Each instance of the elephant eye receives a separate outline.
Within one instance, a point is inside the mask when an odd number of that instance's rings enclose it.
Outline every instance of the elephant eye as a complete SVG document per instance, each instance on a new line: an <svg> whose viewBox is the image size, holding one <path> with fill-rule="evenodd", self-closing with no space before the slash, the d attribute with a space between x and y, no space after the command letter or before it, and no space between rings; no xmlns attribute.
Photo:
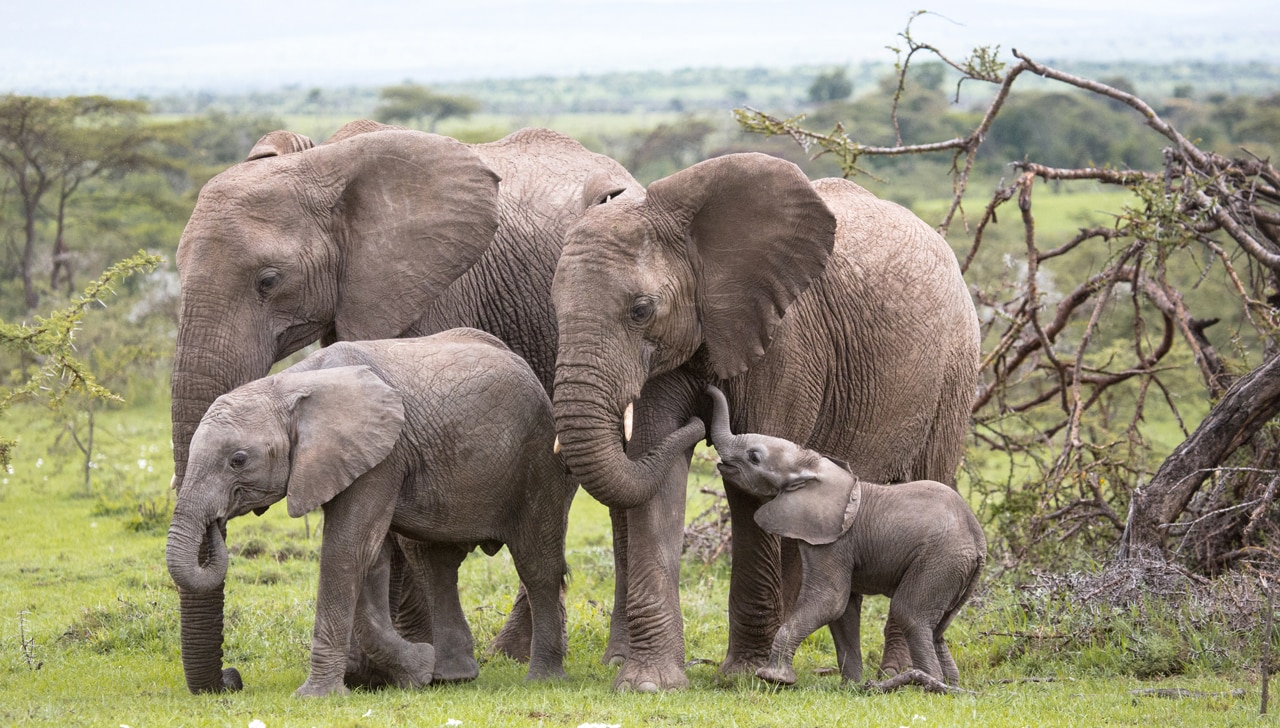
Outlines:
<svg viewBox="0 0 1280 728"><path fill-rule="evenodd" d="M752 449L747 451L747 458L750 463L754 465L759 465L761 461L761 456L759 450Z"/></svg>
<svg viewBox="0 0 1280 728"><path fill-rule="evenodd" d="M272 269L267 269L260 273L257 283L257 291L260 295L264 295L268 293L278 286L280 279L279 271Z"/></svg>
<svg viewBox="0 0 1280 728"><path fill-rule="evenodd" d="M248 459L247 453L241 450L242 451L237 451L231 455L228 462L233 469L240 469L244 467Z"/></svg>
<svg viewBox="0 0 1280 728"><path fill-rule="evenodd" d="M632 305L629 314L632 321L636 323L643 323L649 320L652 316L656 308L654 301L647 297L636 298Z"/></svg>

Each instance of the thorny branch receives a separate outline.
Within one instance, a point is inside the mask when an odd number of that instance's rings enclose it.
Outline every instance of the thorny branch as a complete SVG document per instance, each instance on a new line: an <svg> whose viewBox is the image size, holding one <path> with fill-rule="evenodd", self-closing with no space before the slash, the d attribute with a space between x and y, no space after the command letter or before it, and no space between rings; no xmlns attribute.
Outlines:
<svg viewBox="0 0 1280 728"><path fill-rule="evenodd" d="M1159 548L1174 522L1191 543L1188 559L1210 573L1275 551L1280 535L1276 489L1280 471L1280 431L1267 425L1274 413L1258 408L1244 428L1207 458L1214 487L1204 490L1184 472L1156 469L1162 456L1144 425L1153 406L1169 412L1185 436L1188 431L1176 399L1187 401L1185 378L1169 386L1189 351L1209 406L1220 402L1245 371L1262 365L1238 341L1247 334L1267 353L1274 347L1280 307L1280 174L1270 161L1247 153L1232 159L1199 148L1135 94L1046 66L1013 49L1011 66L997 61L998 49L981 48L959 62L912 37L909 22L900 48L892 115L896 144L878 147L857 142L839 122L828 134L802 129L802 117L780 118L749 107L734 112L745 130L792 138L814 157L834 155L845 177L867 173L859 166L866 157L951 153L952 198L936 229L946 236L965 198L980 149L1020 76L1027 72L1130 107L1165 145L1163 168L1145 170L1104 167L1059 168L1028 160L1012 161L1013 181L992 193L959 258L981 316L984 345L979 388L972 408L976 440L982 451L1009 458L1005 483L994 483L975 461L992 462L987 455L970 453L972 486L998 498L1002 534L1015 564L1039 545L1073 537L1113 546L1120 538ZM960 80L994 84L996 90L969 134L940 141L904 141L896 118L910 63L921 53L930 54L960 74ZM1130 190L1132 200L1116 214L1112 225L1082 228L1067 240L1043 240L1035 222L1034 193L1037 183L1105 185ZM1016 265L1006 256L1004 277L978 286L971 278L1001 208L1015 200L1026 254ZM1186 294L1213 275L1236 297L1243 333L1233 332L1231 360L1212 344L1207 332L1221 317L1196 316ZM1198 280L1190 283L1170 268L1199 253L1203 265ZM1229 457L1252 467L1228 469Z"/></svg>

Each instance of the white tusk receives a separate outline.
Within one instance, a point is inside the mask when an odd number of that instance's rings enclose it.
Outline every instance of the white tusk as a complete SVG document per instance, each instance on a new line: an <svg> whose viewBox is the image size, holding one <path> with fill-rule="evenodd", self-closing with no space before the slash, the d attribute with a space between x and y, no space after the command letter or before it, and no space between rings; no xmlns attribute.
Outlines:
<svg viewBox="0 0 1280 728"><path fill-rule="evenodd" d="M629 443L632 437L633 431L634 407L634 403L630 403L625 410L623 417L624 435L625 441Z"/></svg>
<svg viewBox="0 0 1280 728"><path fill-rule="evenodd" d="M175 474L171 477L170 488L172 490L176 489L178 482Z"/></svg>
<svg viewBox="0 0 1280 728"><path fill-rule="evenodd" d="M561 450L561 444L558 435L555 438L553 446L553 454L560 454Z"/></svg>

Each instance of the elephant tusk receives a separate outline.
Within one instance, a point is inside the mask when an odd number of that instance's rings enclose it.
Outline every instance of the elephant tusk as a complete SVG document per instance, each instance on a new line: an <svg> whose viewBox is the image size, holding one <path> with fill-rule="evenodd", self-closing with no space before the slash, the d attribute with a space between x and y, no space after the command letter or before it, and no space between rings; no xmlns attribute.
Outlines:
<svg viewBox="0 0 1280 728"><path fill-rule="evenodd" d="M625 410L623 417L624 435L625 441L629 443L632 437L633 431L634 407L634 403L630 403Z"/></svg>
<svg viewBox="0 0 1280 728"><path fill-rule="evenodd" d="M558 435L555 438L553 446L553 453L558 455L561 451L561 444Z"/></svg>

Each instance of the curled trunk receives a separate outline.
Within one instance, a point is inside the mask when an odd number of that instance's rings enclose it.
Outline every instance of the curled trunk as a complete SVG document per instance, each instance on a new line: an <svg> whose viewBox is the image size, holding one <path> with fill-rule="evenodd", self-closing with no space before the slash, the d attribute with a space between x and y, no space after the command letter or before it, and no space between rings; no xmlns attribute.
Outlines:
<svg viewBox="0 0 1280 728"><path fill-rule="evenodd" d="M642 505L654 497L677 458L705 436L705 428L701 420L693 420L669 435L653 449L638 460L631 460L625 452L622 434L622 411L615 411L603 404L600 397L591 395L601 389L581 384L562 382L556 386L555 395L557 429L565 461L585 490L602 503L612 508L628 509Z"/></svg>
<svg viewBox="0 0 1280 728"><path fill-rule="evenodd" d="M166 554L167 568L178 587L181 613L181 645L184 673L189 690L193 693L236 691L243 686L235 668L222 668L222 647L224 600L223 586L227 567L227 554L223 526L219 521L190 517L179 512L175 516L169 532Z"/></svg>

